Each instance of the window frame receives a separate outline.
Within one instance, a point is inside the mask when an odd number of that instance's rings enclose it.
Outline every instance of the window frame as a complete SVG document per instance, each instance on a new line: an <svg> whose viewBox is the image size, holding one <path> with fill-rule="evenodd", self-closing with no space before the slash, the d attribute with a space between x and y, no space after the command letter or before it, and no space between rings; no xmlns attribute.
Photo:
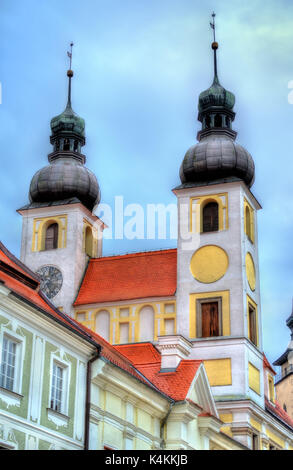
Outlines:
<svg viewBox="0 0 293 470"><path fill-rule="evenodd" d="M258 348L259 346L259 336L258 315L258 311L257 304L253 301L249 295L247 295L247 328L248 326L247 336L248 338L254 346ZM256 342L254 342L250 336L251 321L250 320L250 308L254 311L255 317L254 316L255 324L255 332Z"/></svg>
<svg viewBox="0 0 293 470"><path fill-rule="evenodd" d="M244 200L244 232L249 241L253 244L255 243L255 211L245 197ZM249 211L249 221L247 219L247 211ZM249 226L248 227L248 222L249 222Z"/></svg>
<svg viewBox="0 0 293 470"><path fill-rule="evenodd" d="M13 389L6 388L1 386L0 388L8 392L15 393L13 394L21 395L23 375L24 349L25 351L25 338L14 332L6 328L2 328L0 339L0 366L2 363L3 345L4 337L13 342L16 343L16 347L15 358L16 358L15 365L13 385Z"/></svg>
<svg viewBox="0 0 293 470"><path fill-rule="evenodd" d="M68 417L69 399L69 395L71 368L70 364L60 359L57 355L52 355L51 359L50 370L50 383L49 394L48 401L49 399L48 408L51 412L61 414ZM53 381L53 377L54 365L61 368L63 372L63 383L61 401L61 405L60 410L56 410L51 407L52 393Z"/></svg>
<svg viewBox="0 0 293 470"><path fill-rule="evenodd" d="M206 233L210 233L219 232L220 228L220 208L219 203L215 200L208 200L202 205L201 210L201 234ZM217 214L216 218L217 224L216 223L217 228L215 229L208 230L204 230L204 213L208 206L210 206L213 205L217 207Z"/></svg>
<svg viewBox="0 0 293 470"><path fill-rule="evenodd" d="M199 338L205 338L203 339L212 338L217 338L223 336L223 301L221 296L217 297L209 297L200 299L196 299L196 313L197 311L196 320L196 337ZM218 304L218 309L219 331L219 336L215 336L205 337L202 336L202 304L211 303L215 302L219 303Z"/></svg>
<svg viewBox="0 0 293 470"><path fill-rule="evenodd" d="M59 232L60 228L58 223L55 221L51 222L53 223L48 224L46 228L45 227L44 240L44 250L42 251L48 251L58 249L59 241ZM53 232L53 236L51 237L53 241L53 245L52 247L48 247L48 241L51 239L47 236L50 228L52 228L54 226Z"/></svg>

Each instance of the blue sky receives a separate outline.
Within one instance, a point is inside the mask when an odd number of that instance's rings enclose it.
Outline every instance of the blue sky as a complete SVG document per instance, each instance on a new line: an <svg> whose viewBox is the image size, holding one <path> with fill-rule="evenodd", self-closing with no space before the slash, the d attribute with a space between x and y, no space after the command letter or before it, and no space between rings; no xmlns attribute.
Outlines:
<svg viewBox="0 0 293 470"><path fill-rule="evenodd" d="M170 190L179 183L178 171L186 150L196 142L198 94L212 83L211 32L208 17L214 9L217 14L217 38L220 44L218 66L220 82L236 95L236 117L234 128L238 133L238 141L253 155L256 166L256 181L252 190L263 207L258 216L264 347L271 362L287 348L289 333L284 321L290 315L293 294L292 213L292 185L293 153L292 149L293 105L288 103L288 82L293 79L293 2L283 0L249 1L227 0L202 2L198 0L1 0L0 33L0 80L2 84L1 125L0 139L1 151L0 193L1 225L0 238L13 253L20 255L21 217L14 211L27 202L29 185L34 172L46 164L49 151L50 119L64 109L66 102L66 70L68 66L66 53L70 41L75 42L73 65L75 73L73 85L73 109L86 120L87 145L84 149L87 156L87 166L97 175L102 191L102 202L113 204L115 195L123 195L125 204L174 203L176 198ZM116 241L107 240L104 245L104 254L175 247L175 240L150 240Z"/></svg>

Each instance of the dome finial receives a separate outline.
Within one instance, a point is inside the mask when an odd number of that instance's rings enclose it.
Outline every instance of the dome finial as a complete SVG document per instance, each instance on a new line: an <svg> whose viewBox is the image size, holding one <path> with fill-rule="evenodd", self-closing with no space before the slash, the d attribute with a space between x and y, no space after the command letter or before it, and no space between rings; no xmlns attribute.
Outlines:
<svg viewBox="0 0 293 470"><path fill-rule="evenodd" d="M218 44L216 41L216 33L215 18L216 14L213 12L211 16L212 16L212 22L210 22L210 25L213 30L213 38L214 40L211 47L214 51L214 83L218 83L217 68L217 56L216 52L218 48Z"/></svg>
<svg viewBox="0 0 293 470"><path fill-rule="evenodd" d="M70 53L68 50L67 53L70 62L69 66L69 70L67 72L67 76L69 77L68 90L68 97L67 108L71 108L71 79L73 76L74 75L72 69L72 48L74 44L72 41L70 44Z"/></svg>

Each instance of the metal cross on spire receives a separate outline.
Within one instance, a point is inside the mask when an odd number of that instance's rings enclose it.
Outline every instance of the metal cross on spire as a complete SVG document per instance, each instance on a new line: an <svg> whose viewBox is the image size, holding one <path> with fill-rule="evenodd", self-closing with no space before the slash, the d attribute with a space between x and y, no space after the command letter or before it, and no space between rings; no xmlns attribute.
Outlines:
<svg viewBox="0 0 293 470"><path fill-rule="evenodd" d="M212 16L212 22L210 22L210 25L213 30L213 36L214 40L212 44L212 48L214 52L214 83L218 83L217 68L217 54L216 52L218 48L218 42L217 44L216 39L215 28L216 30L215 23L215 18L216 14L213 12L211 16Z"/></svg>
<svg viewBox="0 0 293 470"><path fill-rule="evenodd" d="M67 51L67 54L70 60L70 67L68 71L67 70L67 75L69 79L68 84L68 97L67 108L71 108L71 79L73 76L73 71L71 70L72 62L72 52L73 42L71 42L70 45L70 51L71 52Z"/></svg>
<svg viewBox="0 0 293 470"><path fill-rule="evenodd" d="M67 54L70 60L70 64L69 68L71 71L72 63L72 48L74 44L72 41L70 44L70 51L71 52L67 51Z"/></svg>
<svg viewBox="0 0 293 470"><path fill-rule="evenodd" d="M210 25L213 30L214 42L216 42L215 31L215 17L216 15L213 11L212 15L211 15L213 19L211 23L210 21Z"/></svg>

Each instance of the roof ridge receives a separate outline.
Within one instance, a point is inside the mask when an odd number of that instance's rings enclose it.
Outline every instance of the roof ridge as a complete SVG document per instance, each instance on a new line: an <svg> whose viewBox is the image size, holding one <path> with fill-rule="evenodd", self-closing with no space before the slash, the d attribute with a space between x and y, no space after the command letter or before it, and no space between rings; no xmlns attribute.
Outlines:
<svg viewBox="0 0 293 470"><path fill-rule="evenodd" d="M40 276L36 273L34 272L18 259L14 254L10 252L4 244L0 241L0 250L14 263L21 269L24 271L31 277L35 280L40 283Z"/></svg>
<svg viewBox="0 0 293 470"><path fill-rule="evenodd" d="M171 249L166 249L150 251L146 251L130 253L126 253L118 255L103 256L98 258L91 258L90 262L98 262L102 260L108 260L126 258L130 257L143 256L147 256L160 254L164 253L175 252L177 251L177 248L169 248Z"/></svg>

